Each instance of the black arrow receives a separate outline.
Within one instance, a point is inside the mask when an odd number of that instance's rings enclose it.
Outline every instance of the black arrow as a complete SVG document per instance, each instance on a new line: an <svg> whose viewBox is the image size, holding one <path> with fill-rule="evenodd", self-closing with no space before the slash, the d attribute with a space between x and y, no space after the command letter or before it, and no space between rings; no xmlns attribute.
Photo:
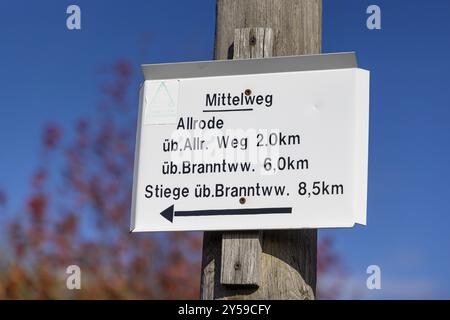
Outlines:
<svg viewBox="0 0 450 320"><path fill-rule="evenodd" d="M248 215L271 214L292 214L292 207L259 208L241 209L228 209L206 210L177 211L174 211L174 205L172 205L160 213L161 215L169 221L173 223L173 216L200 216L223 215Z"/></svg>

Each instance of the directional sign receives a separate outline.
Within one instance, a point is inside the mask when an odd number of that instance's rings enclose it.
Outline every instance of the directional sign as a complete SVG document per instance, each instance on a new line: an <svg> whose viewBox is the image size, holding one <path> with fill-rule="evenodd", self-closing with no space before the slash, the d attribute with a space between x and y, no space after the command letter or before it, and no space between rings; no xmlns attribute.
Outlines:
<svg viewBox="0 0 450 320"><path fill-rule="evenodd" d="M352 227L355 223L366 224L369 97L369 71L357 68L354 53L335 54L257 59L150 65L143 65L145 80L141 87L135 162L131 227L132 231L286 229L338 227Z"/></svg>

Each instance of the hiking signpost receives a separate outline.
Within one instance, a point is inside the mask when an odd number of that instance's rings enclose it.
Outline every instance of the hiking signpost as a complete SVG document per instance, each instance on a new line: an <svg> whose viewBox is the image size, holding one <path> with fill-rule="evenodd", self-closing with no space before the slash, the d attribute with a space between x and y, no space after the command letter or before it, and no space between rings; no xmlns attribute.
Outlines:
<svg viewBox="0 0 450 320"><path fill-rule="evenodd" d="M132 204L131 232L204 230L200 298L206 299L315 299L317 253L317 228L338 227L352 227L355 223L366 224L369 99L369 72L358 68L355 53L321 54L322 0L216 0L215 61L151 65L142 66L145 80L141 86L137 132Z"/></svg>

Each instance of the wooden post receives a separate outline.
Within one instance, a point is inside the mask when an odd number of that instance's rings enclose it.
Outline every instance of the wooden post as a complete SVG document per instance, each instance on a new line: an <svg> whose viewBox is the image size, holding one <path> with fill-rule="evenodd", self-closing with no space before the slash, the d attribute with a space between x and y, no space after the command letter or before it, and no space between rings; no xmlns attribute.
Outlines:
<svg viewBox="0 0 450 320"><path fill-rule="evenodd" d="M316 230L283 230L278 231L208 232L204 232L201 285L201 299L315 299L317 235ZM322 0L217 0L215 52L215 59L248 58L259 58L272 56L309 54L320 53L321 48Z"/></svg>

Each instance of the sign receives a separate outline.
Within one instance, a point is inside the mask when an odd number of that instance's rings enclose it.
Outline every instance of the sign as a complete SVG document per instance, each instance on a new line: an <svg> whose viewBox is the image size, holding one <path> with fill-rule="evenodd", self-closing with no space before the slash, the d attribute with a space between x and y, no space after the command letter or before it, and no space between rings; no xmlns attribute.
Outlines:
<svg viewBox="0 0 450 320"><path fill-rule="evenodd" d="M145 79L140 91L140 106L137 135L131 226L131 231L222 230L281 229L345 227L366 223L369 97L369 72L357 68L354 53L337 54L169 64L143 65Z"/></svg>

